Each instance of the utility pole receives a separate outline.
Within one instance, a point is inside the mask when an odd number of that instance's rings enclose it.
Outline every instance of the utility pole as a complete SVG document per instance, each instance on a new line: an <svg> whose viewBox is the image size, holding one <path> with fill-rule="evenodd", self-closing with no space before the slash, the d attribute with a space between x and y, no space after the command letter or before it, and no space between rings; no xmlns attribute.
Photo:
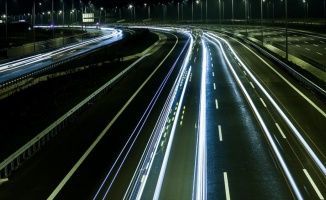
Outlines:
<svg viewBox="0 0 326 200"><path fill-rule="evenodd" d="M36 44L36 43L35 39L36 41L35 37L35 0L33 2L33 14L32 12L33 18L33 24L32 22L33 26L33 37L34 49L34 53L36 50L36 46L35 48Z"/></svg>
<svg viewBox="0 0 326 200"><path fill-rule="evenodd" d="M5 16L6 24L6 42L8 39L8 25L7 27L8 22L7 24L8 19L7 6L7 0L5 2L5 12L6 18Z"/></svg>
<svg viewBox="0 0 326 200"><path fill-rule="evenodd" d="M286 45L285 45L286 47L286 60L288 60L288 26L287 11L287 0L285 0L285 21L286 31L285 36L286 34L286 41L285 39Z"/></svg>

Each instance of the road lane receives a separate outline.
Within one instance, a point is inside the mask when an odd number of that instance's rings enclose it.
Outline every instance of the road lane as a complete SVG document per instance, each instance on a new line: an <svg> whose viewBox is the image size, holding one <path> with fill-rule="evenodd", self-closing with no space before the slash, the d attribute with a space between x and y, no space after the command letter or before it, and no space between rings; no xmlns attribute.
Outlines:
<svg viewBox="0 0 326 200"><path fill-rule="evenodd" d="M46 199L63 178L91 144L128 99L126 97L130 96L134 91L150 73L157 64L164 58L175 42L174 37L169 36L168 42L155 54L149 57L137 67L125 78L82 115L77 118L75 122L65 129L37 153L12 176L7 184L2 185L0 191L0 199L33 199ZM108 139L108 143L103 145L109 149L101 151L97 158L104 163L91 162L90 166L95 168L86 167L86 171L82 171L82 177L76 180L76 185L70 189L72 191L63 197L71 200L77 198L78 194L82 197L91 196L95 194L97 188L89 189L88 186L97 186L95 183L87 182L87 178L101 182L104 175L109 164L113 162L116 155L119 151L115 150L125 142L122 139L127 137L125 133L131 129L132 125L142 112L145 105L158 83L154 81L139 96L137 102L129 106L129 109L119 123L113 130ZM157 76L159 77L166 72L160 71ZM180 49L176 49L174 54L177 54ZM175 60L172 54L170 59ZM100 171L101 167L106 168ZM146 138L148 135L142 136ZM19 193L12 191L20 191ZM88 194L81 193L83 191ZM166 65L168 66L171 61Z"/></svg>
<svg viewBox="0 0 326 200"><path fill-rule="evenodd" d="M222 57L221 49L209 41L209 48L214 56L212 61L213 67L209 68L208 73L214 71L215 76L209 76L208 81L216 83L217 88L215 91L212 87L208 88L208 123L207 138L208 164L208 199L225 199L228 195L232 199L288 199L292 197L287 185L274 160L269 149L269 145L264 136L263 131L240 89ZM246 82L244 73L239 70L238 73L242 82ZM219 100L219 107L216 109L214 102L215 98ZM263 106L258 97L259 105ZM224 174L227 174L227 183ZM223 134L221 139L219 135ZM250 84L247 85L252 88Z"/></svg>
<svg viewBox="0 0 326 200"><path fill-rule="evenodd" d="M146 118L148 117L148 121L144 121L144 124L137 128L139 121L144 113L145 108L148 105L157 89L178 55L185 44L185 36L179 35L180 39L172 53L149 81L134 99L108 131L108 132L94 149L59 193L56 199L60 199L68 196L73 197L84 197L100 199L103 197L117 199L121 199L126 191L129 183L136 168L141 155L145 147L151 132L155 124L153 120L157 118L161 108L156 105ZM116 158L125 144L128 138L131 133L135 134L139 134L128 155L124 161L119 160L117 165L113 168L111 168ZM153 69L160 63L156 60L156 64L145 63L149 68ZM85 172L90 170L91 168L97 172L90 175L85 175ZM176 67L171 78L172 81L179 68ZM169 42L171 46L174 36L169 35ZM80 192L80 188L84 188L85 192ZM167 55L168 50L161 53ZM171 80L167 85L167 89L171 84ZM160 96L163 100L159 99L158 101L162 101L166 98ZM79 184L81 179L84 181L83 184ZM182 59L175 66L179 66ZM123 161L123 164L120 168L119 166ZM103 152L110 152L108 155ZM163 95L168 95L165 91ZM161 107L163 103L158 103Z"/></svg>
<svg viewBox="0 0 326 200"><path fill-rule="evenodd" d="M304 139L322 161L325 164L324 148L323 141L325 141L323 131L325 129L324 125L325 117L322 113L325 111L325 104L318 99L305 88L275 66L276 65L269 61L264 62L243 46L233 40L229 40L232 46L236 49L239 56L259 79L259 80L277 102L288 117L297 128ZM302 169L308 168L314 175L314 179L318 184L321 189L325 188L325 180L321 172L307 152L301 143L288 126L284 123L282 118L270 103L266 100L268 115L273 116L272 121L282 126L280 133L277 140L280 146L286 154L284 154L288 164L293 171L294 176L296 176L299 187L304 193L307 198L318 198L315 191L302 172ZM260 96L264 95L259 92L256 93ZM248 77L249 82L252 79Z"/></svg>

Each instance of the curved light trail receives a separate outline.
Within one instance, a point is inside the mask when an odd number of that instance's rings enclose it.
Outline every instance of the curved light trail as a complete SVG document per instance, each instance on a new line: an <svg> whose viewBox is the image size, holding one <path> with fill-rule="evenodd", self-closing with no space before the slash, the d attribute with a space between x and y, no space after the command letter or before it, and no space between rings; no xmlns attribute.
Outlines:
<svg viewBox="0 0 326 200"><path fill-rule="evenodd" d="M219 37L210 33L208 34L205 33L206 36L214 40L220 47L222 51L223 56L228 66L236 80L239 86L240 87L253 110L266 135L275 154L280 164L293 191L297 199L303 199L303 198L298 187L289 170L277 146L272 137L272 136L263 120L260 114L252 100L246 89L243 85L226 55L225 51L223 46L219 40L223 41L226 44L228 44L226 41ZM229 44L228 47L232 50L232 48ZM239 58L237 59L241 62Z"/></svg>

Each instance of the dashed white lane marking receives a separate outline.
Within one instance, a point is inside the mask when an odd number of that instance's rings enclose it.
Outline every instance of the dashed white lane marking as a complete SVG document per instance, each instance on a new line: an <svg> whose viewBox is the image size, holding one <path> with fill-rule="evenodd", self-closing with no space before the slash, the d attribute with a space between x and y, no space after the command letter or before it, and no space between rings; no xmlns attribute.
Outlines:
<svg viewBox="0 0 326 200"><path fill-rule="evenodd" d="M213 78L215 75L213 71L212 74Z"/></svg>
<svg viewBox="0 0 326 200"><path fill-rule="evenodd" d="M225 172L223 173L224 177L225 189L226 196L226 200L230 200L231 198L230 197L229 186L228 181L227 172Z"/></svg>
<svg viewBox="0 0 326 200"><path fill-rule="evenodd" d="M267 107L265 103L261 97L260 99L261 101L265 108L266 107Z"/></svg>
<svg viewBox="0 0 326 200"><path fill-rule="evenodd" d="M254 88L255 88L252 82L250 82L250 83L253 89Z"/></svg>
<svg viewBox="0 0 326 200"><path fill-rule="evenodd" d="M285 140L286 138L286 137L281 128L278 124L279 123L275 123L275 124L277 127L279 131L283 137Z"/></svg>
<svg viewBox="0 0 326 200"><path fill-rule="evenodd" d="M216 85L217 84L213 83L214 90L216 90Z"/></svg>
<svg viewBox="0 0 326 200"><path fill-rule="evenodd" d="M322 55L324 54L317 52L317 54Z"/></svg>
<svg viewBox="0 0 326 200"><path fill-rule="evenodd" d="M314 182L306 169L303 169L304 172L310 182L318 196L321 200L324 200L324 197L323 196Z"/></svg>
<svg viewBox="0 0 326 200"><path fill-rule="evenodd" d="M223 141L222 132L221 125L218 125L219 136L219 140L222 141Z"/></svg>
<svg viewBox="0 0 326 200"><path fill-rule="evenodd" d="M309 51L311 50L307 48L306 48L305 49Z"/></svg>
<svg viewBox="0 0 326 200"><path fill-rule="evenodd" d="M218 102L216 98L215 101L216 109L218 109Z"/></svg>

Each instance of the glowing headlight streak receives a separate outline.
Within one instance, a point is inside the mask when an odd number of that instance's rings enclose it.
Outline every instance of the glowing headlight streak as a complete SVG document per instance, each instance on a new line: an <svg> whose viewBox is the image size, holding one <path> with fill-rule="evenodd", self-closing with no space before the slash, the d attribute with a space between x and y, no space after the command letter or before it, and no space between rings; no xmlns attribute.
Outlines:
<svg viewBox="0 0 326 200"><path fill-rule="evenodd" d="M201 41L203 50L202 61L202 67L201 81L200 98L199 119L198 140L197 144L198 152L196 158L197 158L196 169L196 199L199 200L203 200L207 199L207 191L206 187L207 183L207 175L206 171L207 166L206 137L206 82L207 56L207 50L206 43L203 38Z"/></svg>
<svg viewBox="0 0 326 200"><path fill-rule="evenodd" d="M109 171L103 181L92 200L96 200L98 196L111 173L118 162L124 151L127 149L127 151L125 155L122 159L121 163L118 167L117 171L114 175L113 179L106 190L103 199L105 199L110 189L126 159L137 138L140 133L143 126L149 115L163 88L174 68L177 62L177 61L181 55L181 52L178 58L163 81L150 103L146 109L143 115L136 126L134 130L128 139L126 143ZM178 42L178 38L174 35L177 39L175 44L170 51L155 69L135 93L132 97L132 98L136 96L138 93L162 65L175 48ZM128 149L127 148L130 141L132 142L131 143ZM133 141L132 141L130 140L134 137ZM139 129L138 131L136 130Z"/></svg>
<svg viewBox="0 0 326 200"><path fill-rule="evenodd" d="M154 156L152 156L157 150L159 145L158 145L163 133L165 128L165 124L167 124L168 116L171 109L175 100L175 97L178 91L178 87L180 83L182 80L189 63L189 58L191 54L191 48L193 44L193 39L190 34L187 34L189 38L190 42L190 45L189 45L187 54L180 71L177 79L174 83L174 84L167 100L165 104L164 109L161 113L165 113L165 117L163 117L158 122L159 126L155 126L154 130L152 134L153 135L158 135L160 136L156 137L155 141L152 141L152 144L155 144L153 150L149 151L148 150L148 155L145 155L150 158L148 159L149 165L147 166L146 162L143 162L143 166L141 167L137 167L137 171L142 168L148 167L147 172L143 180L140 173L139 175L138 173L138 180L142 178L141 183L139 189L135 188L135 185L132 192L130 193L135 194L136 192L136 199L140 199L142 195L147 181L148 175L150 171L154 161ZM130 184L127 190L127 192L129 191L131 186ZM124 197L125 200L127 196L127 193L126 193ZM188 73L190 74L190 69ZM140 160L144 160L143 158ZM184 48L182 51L183 52ZM181 53L179 56L180 57ZM180 100L179 103L181 102ZM134 177L136 176L135 174Z"/></svg>
<svg viewBox="0 0 326 200"><path fill-rule="evenodd" d="M174 137L176 128L178 124L178 120L180 115L180 112L182 108L182 106L178 106L176 113L176 119L174 120L170 135L170 138L167 145L166 150L161 168L158 180L156 186L154 195L153 199L157 200L159 198L165 174L167 165L171 150ZM189 82L189 78L191 73L191 66L188 71L187 78L184 85L180 99L179 104L181 105L183 101L185 92Z"/></svg>
<svg viewBox="0 0 326 200"><path fill-rule="evenodd" d="M313 159L320 169L324 175L325 177L326 175L326 168L308 144L304 139L296 128L290 120L281 109L274 100L269 94L263 87L259 82L252 74L249 70L248 68L241 60L234 51L228 42L222 38L220 38L224 43L228 45L229 48L250 76L260 89L265 95L267 97L274 107L282 117L283 119L291 129L293 133L294 133L305 148L306 150Z"/></svg>
<svg viewBox="0 0 326 200"><path fill-rule="evenodd" d="M243 92L254 112L261 126L264 131L277 158L282 168L293 191L297 198L298 199L303 199L303 198L286 164L279 151L267 127L259 113L256 107L247 91L241 82L239 78L233 68L225 53L223 46L220 41L213 37L216 37L226 42L226 41L214 35L208 34L204 34L218 43L222 52L224 58L227 63L229 68L237 82L239 86ZM232 49L229 45L228 48ZM238 60L241 62L239 58ZM257 81L256 78L255 81Z"/></svg>
<svg viewBox="0 0 326 200"><path fill-rule="evenodd" d="M41 54L28 57L6 63L0 65L0 72L4 72L15 69L38 62L48 59L52 56L66 52L72 49L79 48L83 46L97 42L116 36L120 36L122 35L122 31L120 30L116 30L111 33L100 37L88 40L75 44L70 45L53 51L48 53Z"/></svg>

